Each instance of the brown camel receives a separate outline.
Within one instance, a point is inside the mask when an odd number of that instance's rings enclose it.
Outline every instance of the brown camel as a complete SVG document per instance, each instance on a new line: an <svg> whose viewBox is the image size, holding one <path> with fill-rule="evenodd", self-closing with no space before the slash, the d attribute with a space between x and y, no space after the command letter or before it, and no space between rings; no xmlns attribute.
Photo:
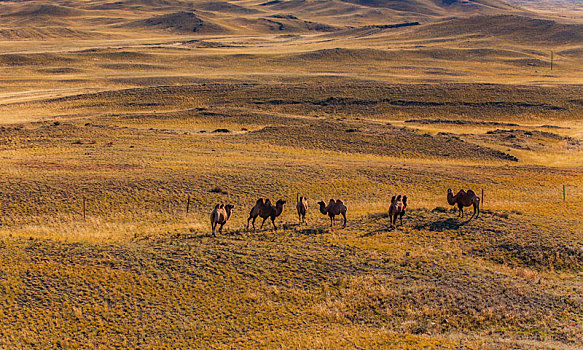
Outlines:
<svg viewBox="0 0 583 350"><path fill-rule="evenodd" d="M397 217L399 217L402 226L402 218L405 213L407 205L407 196L397 195L399 196L393 196L391 200L391 204L389 208L389 218L392 225L396 226Z"/></svg>
<svg viewBox="0 0 583 350"><path fill-rule="evenodd" d="M228 204L227 205L221 204L217 204L214 208L210 215L211 226L212 230L212 235L215 236L215 229L218 223L220 225L219 229L219 233L222 234L222 229L225 223L227 222L231 215L234 205Z"/></svg>
<svg viewBox="0 0 583 350"><path fill-rule="evenodd" d="M327 214L330 218L331 222L331 228L333 225L334 219L336 215L342 215L344 219L343 227L346 227L346 223L347 219L346 216L347 208L341 200L339 199L335 201L331 198L327 207L323 201L318 202L320 208L320 212L325 215Z"/></svg>
<svg viewBox="0 0 583 350"><path fill-rule="evenodd" d="M265 199L265 203L262 198L257 200L255 206L251 210L249 216L247 224L247 230L249 227L249 223L252 219L252 224L254 232L257 231L254 224L257 217L259 216L264 219L260 227L261 229L267 218L271 219L274 229L277 230L277 226L275 224L275 218L279 216L283 212L283 207L286 201L281 199L277 201L275 206L272 205L269 199Z"/></svg>
<svg viewBox="0 0 583 350"><path fill-rule="evenodd" d="M478 219L480 210L479 212L480 199L472 190L468 190L467 192L462 189L454 196L451 189L448 189L447 200L450 205L457 205L459 209L460 215L463 219L463 207L473 206L474 212L470 220L475 216Z"/></svg>
<svg viewBox="0 0 583 350"><path fill-rule="evenodd" d="M308 209L308 202L306 197L300 196L297 193L297 199L296 210L297 208L299 222L300 224L304 223L308 224L305 217Z"/></svg>

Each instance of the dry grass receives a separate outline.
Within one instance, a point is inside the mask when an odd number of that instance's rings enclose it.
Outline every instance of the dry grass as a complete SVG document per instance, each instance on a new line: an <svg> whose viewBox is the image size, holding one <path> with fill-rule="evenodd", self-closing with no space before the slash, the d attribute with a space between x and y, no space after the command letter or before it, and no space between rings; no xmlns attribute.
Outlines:
<svg viewBox="0 0 583 350"><path fill-rule="evenodd" d="M471 32L458 30L473 12L458 3L449 9L462 19L439 23L446 11L432 5L414 18L408 11L339 2L260 6L258 1L193 3L203 27L191 27L183 3L126 1L123 6L96 0L70 3L1 2L0 109L0 348L9 348L383 348L408 349L580 348L583 344L583 224L580 213L583 202L581 67L578 21L546 15L548 22L513 16L481 17ZM248 212L257 198L288 199L277 230L245 231ZM445 200L447 188L484 190L482 217L471 221L458 219ZM328 219L317 211L316 201L340 197L348 207L348 228L330 227ZM211 237L207 214L219 202L235 204L234 214L219 237ZM410 204L403 226L389 227L386 211L392 194L407 194ZM310 200L309 225L298 226L294 205L297 192ZM419 20L421 25L397 28L382 27L388 17L400 22ZM487 15L518 13L492 0ZM489 32L483 23L500 20L507 31ZM556 70L547 68L549 50L556 52ZM408 4L425 9L429 2L420 0ZM524 35L538 35L537 41L524 41ZM562 185L566 185L567 201L562 203ZM547 38L559 32L560 43Z"/></svg>

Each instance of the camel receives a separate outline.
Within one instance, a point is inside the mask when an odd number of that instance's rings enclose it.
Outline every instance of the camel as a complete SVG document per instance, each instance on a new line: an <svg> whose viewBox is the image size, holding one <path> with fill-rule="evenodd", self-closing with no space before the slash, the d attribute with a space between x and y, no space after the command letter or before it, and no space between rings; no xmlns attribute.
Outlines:
<svg viewBox="0 0 583 350"><path fill-rule="evenodd" d="M251 209L247 223L247 229L249 229L249 223L252 219L253 230L256 231L255 225L254 224L257 217L259 216L264 219L260 227L261 229L267 218L271 219L274 229L277 230L277 226L275 224L275 218L279 216L283 212L283 207L286 201L281 199L277 201L275 206L272 205L269 199L265 199L265 203L261 197L256 202L255 206Z"/></svg>
<svg viewBox="0 0 583 350"><path fill-rule="evenodd" d="M300 196L299 197L299 192L297 195L297 202L296 207L298 214L299 224L306 223L307 225L307 222L305 218L308 208L308 202L306 197Z"/></svg>
<svg viewBox="0 0 583 350"><path fill-rule="evenodd" d="M325 215L327 214L330 218L331 222L331 226L332 228L335 216L341 214L344 219L343 227L346 227L346 220L347 222L346 214L347 208L344 204L340 199L334 201L334 199L330 199L328 206L325 206L325 202L321 201L317 203L320 205L320 212Z"/></svg>
<svg viewBox="0 0 583 350"><path fill-rule="evenodd" d="M407 196L397 195L399 196L393 196L391 200L391 204L389 208L389 218L392 225L396 227L396 221L398 216L402 226L402 218L405 213L407 205Z"/></svg>
<svg viewBox="0 0 583 350"><path fill-rule="evenodd" d="M479 211L480 199L471 189L466 192L462 189L454 196L451 189L448 189L447 196L447 200L450 205L457 205L460 212L459 216L463 217L463 207L473 206L474 212L470 220L475 216L477 219L479 216Z"/></svg>
<svg viewBox="0 0 583 350"><path fill-rule="evenodd" d="M234 205L228 204L227 205L221 204L217 204L214 208L210 215L211 226L212 230L212 235L215 236L215 229L218 223L220 224L219 233L222 234L222 229L225 223L227 222L231 215Z"/></svg>

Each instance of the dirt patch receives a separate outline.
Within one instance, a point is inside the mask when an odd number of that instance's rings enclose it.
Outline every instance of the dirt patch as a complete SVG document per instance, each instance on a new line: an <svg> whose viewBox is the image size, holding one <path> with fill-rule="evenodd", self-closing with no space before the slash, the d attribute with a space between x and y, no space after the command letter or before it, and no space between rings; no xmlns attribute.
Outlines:
<svg viewBox="0 0 583 350"><path fill-rule="evenodd" d="M433 124L456 125L467 125L490 126L499 126L516 127L520 124L489 121L478 121L455 119L450 120L448 119L411 119L405 121L406 123L427 124Z"/></svg>

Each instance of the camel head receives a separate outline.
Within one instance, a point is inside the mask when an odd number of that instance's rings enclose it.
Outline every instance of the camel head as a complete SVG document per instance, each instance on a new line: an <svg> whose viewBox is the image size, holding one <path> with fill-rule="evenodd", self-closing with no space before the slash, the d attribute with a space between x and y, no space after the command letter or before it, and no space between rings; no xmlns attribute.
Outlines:
<svg viewBox="0 0 583 350"><path fill-rule="evenodd" d="M396 197L397 196L392 196L391 200L391 204L395 203Z"/></svg>
<svg viewBox="0 0 583 350"><path fill-rule="evenodd" d="M453 194L452 190L449 188L448 187L447 194L447 200L450 205L455 205L456 201L456 199Z"/></svg>
<svg viewBox="0 0 583 350"><path fill-rule="evenodd" d="M232 210L234 207L234 205L230 204L228 204L224 206L227 216L227 218L229 218L231 214Z"/></svg>
<svg viewBox="0 0 583 350"><path fill-rule="evenodd" d="M407 201L408 197L407 196L403 196L402 201L404 205L405 208L407 205Z"/></svg>
<svg viewBox="0 0 583 350"><path fill-rule="evenodd" d="M278 216L282 213L283 209L283 206L286 202L286 200L283 200L281 199L277 201L276 204L275 208L277 216Z"/></svg>
<svg viewBox="0 0 583 350"><path fill-rule="evenodd" d="M316 203L318 204L320 208L320 212L323 214L327 214L326 205L324 201L320 201Z"/></svg>
<svg viewBox="0 0 583 350"><path fill-rule="evenodd" d="M398 195L396 199L397 202L401 201L402 196L400 195Z"/></svg>

